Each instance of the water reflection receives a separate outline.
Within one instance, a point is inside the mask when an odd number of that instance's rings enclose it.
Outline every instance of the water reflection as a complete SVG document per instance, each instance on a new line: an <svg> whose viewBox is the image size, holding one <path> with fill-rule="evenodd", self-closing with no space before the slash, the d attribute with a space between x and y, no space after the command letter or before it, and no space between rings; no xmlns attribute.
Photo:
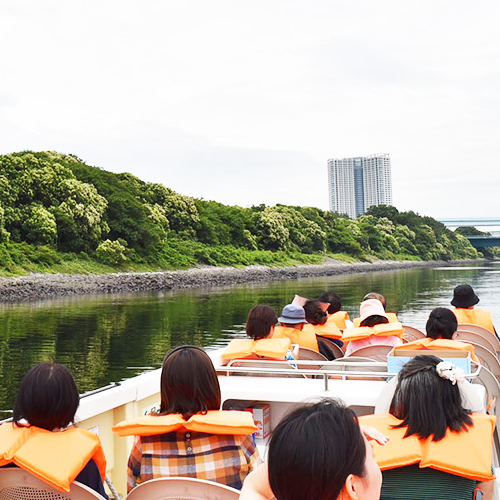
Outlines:
<svg viewBox="0 0 500 500"><path fill-rule="evenodd" d="M2 378L0 389L0 409L11 409L20 380L29 368L38 362L55 359L67 365L75 375L80 391L88 391L132 376L146 369L159 367L166 352L172 347L187 343L202 346L215 347L226 344L233 336L243 336L244 324L248 310L257 303L267 303L278 311L297 294L314 298L327 289L335 291L342 297L344 306L352 316L356 316L361 298L369 291L377 291L387 296L388 310L398 312L403 322L423 329L430 310L437 306L449 306L454 286L459 283L471 283L481 299L481 306L491 310L494 318L500 318L500 302L496 291L500 283L498 267L481 265L476 267L431 268L406 270L244 285L214 289L107 296L71 298L20 305L6 305L0 308L0 371Z"/></svg>

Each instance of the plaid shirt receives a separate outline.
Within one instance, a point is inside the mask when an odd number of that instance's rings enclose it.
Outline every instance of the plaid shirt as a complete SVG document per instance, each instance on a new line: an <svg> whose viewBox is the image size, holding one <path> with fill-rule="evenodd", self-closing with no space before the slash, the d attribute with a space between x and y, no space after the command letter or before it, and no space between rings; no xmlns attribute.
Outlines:
<svg viewBox="0 0 500 500"><path fill-rule="evenodd" d="M234 488L241 489L244 478L260 461L259 454L252 436L222 435L217 435L198 432L172 432L164 434L149 436L136 436L128 462L127 485L128 493L137 485L151 479L172 476L194 477L224 484Z"/></svg>

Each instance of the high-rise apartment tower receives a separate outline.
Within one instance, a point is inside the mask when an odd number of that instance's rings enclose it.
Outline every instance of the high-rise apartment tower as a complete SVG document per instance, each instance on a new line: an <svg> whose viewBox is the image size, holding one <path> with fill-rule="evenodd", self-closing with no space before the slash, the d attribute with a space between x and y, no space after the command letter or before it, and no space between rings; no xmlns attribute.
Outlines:
<svg viewBox="0 0 500 500"><path fill-rule="evenodd" d="M328 172L329 202L330 210L343 214L347 214L350 218L354 218L364 213L370 206L383 204L392 205L392 191L390 158L388 154L377 154L364 157L333 159L328 160Z"/></svg>

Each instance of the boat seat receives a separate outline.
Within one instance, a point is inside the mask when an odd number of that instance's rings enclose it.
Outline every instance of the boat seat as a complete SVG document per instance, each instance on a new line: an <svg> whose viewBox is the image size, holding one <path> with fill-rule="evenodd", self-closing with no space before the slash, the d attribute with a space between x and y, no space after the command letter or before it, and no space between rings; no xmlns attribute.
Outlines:
<svg viewBox="0 0 500 500"><path fill-rule="evenodd" d="M357 350L352 352L351 356L363 357L368 358L372 360L379 361L387 361L387 357L388 353L392 351L393 346L383 345L371 345Z"/></svg>
<svg viewBox="0 0 500 500"><path fill-rule="evenodd" d="M471 341L466 342L474 346L474 350L476 355L484 366L489 369L498 380L500 380L500 362L495 354L485 347L484 346Z"/></svg>
<svg viewBox="0 0 500 500"><path fill-rule="evenodd" d="M426 337L426 335L421 331L414 327L407 325L403 325L404 333L404 338L407 342L411 342L415 340L421 339Z"/></svg>
<svg viewBox="0 0 500 500"><path fill-rule="evenodd" d="M466 332L475 334L484 338L493 346L493 352L500 353L500 341L497 336L485 328L478 325L466 324L459 324L457 330L458 333Z"/></svg>
<svg viewBox="0 0 500 500"><path fill-rule="evenodd" d="M15 467L0 468L0 500L92 500L99 499L104 500L103 496L87 486L75 481L71 485L69 493L63 492L54 488L23 469Z"/></svg>
<svg viewBox="0 0 500 500"><path fill-rule="evenodd" d="M350 371L375 372L387 372L387 365L385 362L385 366L380 366L379 362L367 357L353 356L340 358L329 362L321 367L322 370L337 370L349 372ZM337 375L333 375L328 378L334 379L357 380L361 380L361 377L348 377ZM386 377L371 377L367 376L362 378L362 380L386 380ZM364 366L355 366L359 363L364 363Z"/></svg>
<svg viewBox="0 0 500 500"><path fill-rule="evenodd" d="M127 500L237 500L240 495L240 491L225 485L213 482L195 478L181 477L166 477L147 481L134 488L127 496Z"/></svg>
<svg viewBox="0 0 500 500"><path fill-rule="evenodd" d="M334 355L335 359L342 358L344 355L344 353L340 347L331 340L324 337L321 337L321 341L325 343L327 347L331 350Z"/></svg>
<svg viewBox="0 0 500 500"><path fill-rule="evenodd" d="M481 345L495 354L497 352L494 345L490 341L489 339L481 335L474 332L465 331L461 330L454 333L453 340L459 341L467 343L473 342L476 344Z"/></svg>

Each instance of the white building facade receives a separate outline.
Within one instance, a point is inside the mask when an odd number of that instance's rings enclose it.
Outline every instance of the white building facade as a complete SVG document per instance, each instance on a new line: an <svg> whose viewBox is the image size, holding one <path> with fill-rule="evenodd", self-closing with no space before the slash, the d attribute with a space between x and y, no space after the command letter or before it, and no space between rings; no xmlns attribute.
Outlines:
<svg viewBox="0 0 500 500"><path fill-rule="evenodd" d="M390 158L388 154L376 154L365 157L359 157L328 160L329 207L332 211L347 215L351 218L355 218L365 212L370 206L383 204L392 206L392 187Z"/></svg>

